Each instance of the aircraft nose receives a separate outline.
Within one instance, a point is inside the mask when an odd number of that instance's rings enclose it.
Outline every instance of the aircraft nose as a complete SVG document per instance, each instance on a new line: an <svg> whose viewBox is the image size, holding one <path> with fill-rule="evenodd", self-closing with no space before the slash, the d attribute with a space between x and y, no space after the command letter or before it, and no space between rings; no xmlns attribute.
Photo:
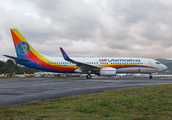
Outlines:
<svg viewBox="0 0 172 120"><path fill-rule="evenodd" d="M167 68L167 66L166 65L162 65L162 70L168 69Z"/></svg>

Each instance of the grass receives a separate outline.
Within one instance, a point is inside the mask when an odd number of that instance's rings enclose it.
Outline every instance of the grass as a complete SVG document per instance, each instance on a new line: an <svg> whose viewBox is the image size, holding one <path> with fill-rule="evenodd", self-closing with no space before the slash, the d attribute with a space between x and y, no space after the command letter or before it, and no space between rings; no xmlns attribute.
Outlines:
<svg viewBox="0 0 172 120"><path fill-rule="evenodd" d="M0 79L8 79L10 78L4 77L0 77Z"/></svg>
<svg viewBox="0 0 172 120"><path fill-rule="evenodd" d="M22 119L31 119L35 120L56 119L81 120L90 119L105 120L120 119L124 120L128 119L137 120L153 120L164 119L162 120L172 119L172 85L156 85L152 86L136 87L130 88L126 88L111 90L100 92L88 94L84 94L65 97L58 98L54 99L48 99L44 100L25 103L15 105L7 106L0 107L0 118L3 119L15 120Z"/></svg>

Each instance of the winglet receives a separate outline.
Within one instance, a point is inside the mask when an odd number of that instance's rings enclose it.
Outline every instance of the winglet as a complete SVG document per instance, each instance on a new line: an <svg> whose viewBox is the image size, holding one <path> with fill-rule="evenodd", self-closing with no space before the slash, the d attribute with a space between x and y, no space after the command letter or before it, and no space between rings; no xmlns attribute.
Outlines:
<svg viewBox="0 0 172 120"><path fill-rule="evenodd" d="M68 61L72 61L71 60L67 54L65 52L61 46L60 49L64 59Z"/></svg>

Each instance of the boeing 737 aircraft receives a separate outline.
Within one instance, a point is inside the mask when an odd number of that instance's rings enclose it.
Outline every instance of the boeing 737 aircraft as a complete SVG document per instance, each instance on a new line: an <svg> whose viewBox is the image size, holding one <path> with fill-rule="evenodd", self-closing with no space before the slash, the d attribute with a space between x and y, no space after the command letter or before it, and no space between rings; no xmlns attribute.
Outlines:
<svg viewBox="0 0 172 120"><path fill-rule="evenodd" d="M17 64L19 64L23 65L27 67L38 69L46 71L62 73L76 73L87 74L86 78L89 79L91 78L91 74L95 74L101 76L115 76L117 72L118 73L143 73L150 74L150 77L148 78L152 79L152 75L151 74L160 71L167 69L167 67L156 60L144 58L121 58L109 57L105 58L99 57L90 58L74 57L71 59L61 47L60 48L63 57L45 57L44 55L40 54L33 49L32 47L18 31L17 29L11 29L11 32L16 52L17 56L17 57L7 55L3 55L5 56L15 60Z"/></svg>

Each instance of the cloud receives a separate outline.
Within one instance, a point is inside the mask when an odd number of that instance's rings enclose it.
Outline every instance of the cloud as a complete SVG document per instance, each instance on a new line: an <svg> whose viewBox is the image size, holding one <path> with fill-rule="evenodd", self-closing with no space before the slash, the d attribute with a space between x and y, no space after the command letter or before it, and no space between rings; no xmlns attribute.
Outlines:
<svg viewBox="0 0 172 120"><path fill-rule="evenodd" d="M88 56L123 57L136 57L159 58L169 58L171 57L170 53L172 46L172 6L171 2L160 0L128 0L118 1L96 0L76 0L72 1L62 0L29 0L23 1L19 0L15 1L10 0L0 1L0 16L4 19L0 19L0 23L1 27L0 32L0 50L2 54L8 54L15 55L14 48L13 46L9 29L12 28L17 28L28 41L38 52L52 56L61 56L59 49L60 46L65 48L65 50L69 52L70 56ZM0 56L0 59L5 60L6 58Z"/></svg>

